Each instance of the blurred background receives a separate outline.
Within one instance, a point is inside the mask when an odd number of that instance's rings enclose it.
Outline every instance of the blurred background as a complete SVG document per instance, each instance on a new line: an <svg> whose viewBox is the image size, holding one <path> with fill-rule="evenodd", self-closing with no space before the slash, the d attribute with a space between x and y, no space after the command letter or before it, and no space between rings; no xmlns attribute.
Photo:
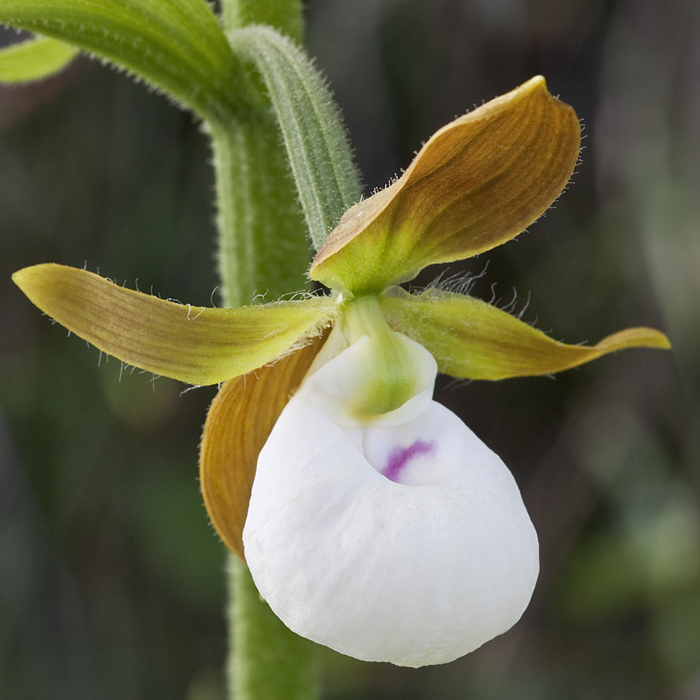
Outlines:
<svg viewBox="0 0 700 700"><path fill-rule="evenodd" d="M553 93L573 106L584 124L584 151L572 185L541 221L503 248L450 268L451 274L480 275L472 293L507 308L566 342L592 342L626 326L651 325L668 333L675 351L629 350L557 376L493 383L440 381L439 394L513 470L540 536L543 568L532 605L516 628L471 655L446 666L415 670L363 663L323 651L324 699L632 700L700 699L700 2L686 0L315 0L307 6L308 42L344 110L368 194L387 183L437 127L541 72ZM50 260L89 269L142 290L200 305L210 305L216 286L211 172L207 145L192 119L149 90L97 62L82 57L60 76L34 85L0 91L0 700L223 700L225 555L205 515L196 480L199 434L214 388L190 390L176 382L126 370L42 316L9 281L13 270ZM15 32L3 31L0 42L17 41Z"/></svg>

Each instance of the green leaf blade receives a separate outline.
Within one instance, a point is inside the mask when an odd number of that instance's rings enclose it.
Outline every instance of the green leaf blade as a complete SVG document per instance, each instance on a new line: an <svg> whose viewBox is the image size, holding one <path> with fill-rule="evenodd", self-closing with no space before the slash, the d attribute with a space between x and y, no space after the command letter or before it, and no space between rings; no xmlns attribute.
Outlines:
<svg viewBox="0 0 700 700"><path fill-rule="evenodd" d="M243 72L231 52L220 24L205 0L69 0L59 3L54 0L4 0L0 6L0 22L61 40L111 62L135 74L191 108L202 118L226 122L241 109L241 97L247 93L242 79Z"/></svg>
<svg viewBox="0 0 700 700"><path fill-rule="evenodd" d="M121 287L88 271L54 264L43 264L21 270L13 275L13 280L36 306L74 333L103 351L141 369L196 385L215 384L254 370L282 356L318 333L336 313L336 304L329 297L317 297L304 300L236 308L207 308L178 304Z"/></svg>
<svg viewBox="0 0 700 700"><path fill-rule="evenodd" d="M0 83L12 84L30 82L46 78L63 70L77 55L78 49L58 40L42 37L37 37L0 49Z"/></svg>

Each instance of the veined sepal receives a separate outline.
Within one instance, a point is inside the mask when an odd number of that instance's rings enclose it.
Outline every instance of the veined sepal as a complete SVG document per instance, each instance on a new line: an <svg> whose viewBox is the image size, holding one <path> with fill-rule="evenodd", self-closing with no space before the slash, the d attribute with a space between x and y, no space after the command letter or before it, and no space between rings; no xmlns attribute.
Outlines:
<svg viewBox="0 0 700 700"><path fill-rule="evenodd" d="M471 257L512 239L542 215L566 186L577 161L580 145L580 126L574 110L548 93L543 77L535 77L515 90L488 103L443 127L429 139L400 178L394 183L348 210L317 254L310 271L311 278L339 291L346 289L355 294L379 293L388 286L412 279L425 266Z"/></svg>

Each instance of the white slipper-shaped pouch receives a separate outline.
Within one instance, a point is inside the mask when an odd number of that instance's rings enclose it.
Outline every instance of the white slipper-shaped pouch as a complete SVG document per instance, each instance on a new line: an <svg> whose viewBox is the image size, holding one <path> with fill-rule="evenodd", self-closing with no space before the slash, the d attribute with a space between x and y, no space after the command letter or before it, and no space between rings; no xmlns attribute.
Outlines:
<svg viewBox="0 0 700 700"><path fill-rule="evenodd" d="M539 570L537 537L513 477L500 458L488 449L456 415L431 399L436 363L423 347L404 337L414 347L419 380L416 395L395 411L358 424L345 409L357 391L362 391L367 357L371 355L371 338L364 336L309 377L283 411L260 455L243 536L246 560L259 591L280 619L295 633L355 658L415 667L450 662L514 626L529 603Z"/></svg>

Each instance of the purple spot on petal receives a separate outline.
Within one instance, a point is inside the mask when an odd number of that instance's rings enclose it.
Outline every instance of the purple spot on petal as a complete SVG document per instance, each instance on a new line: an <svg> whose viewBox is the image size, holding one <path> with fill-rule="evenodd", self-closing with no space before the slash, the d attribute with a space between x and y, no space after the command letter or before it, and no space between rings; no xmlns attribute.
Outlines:
<svg viewBox="0 0 700 700"><path fill-rule="evenodd" d="M433 453L435 449L435 443L418 440L406 448L399 446L395 447L389 454L386 468L381 473L387 478L394 482L398 482L401 471L406 467L412 458Z"/></svg>

